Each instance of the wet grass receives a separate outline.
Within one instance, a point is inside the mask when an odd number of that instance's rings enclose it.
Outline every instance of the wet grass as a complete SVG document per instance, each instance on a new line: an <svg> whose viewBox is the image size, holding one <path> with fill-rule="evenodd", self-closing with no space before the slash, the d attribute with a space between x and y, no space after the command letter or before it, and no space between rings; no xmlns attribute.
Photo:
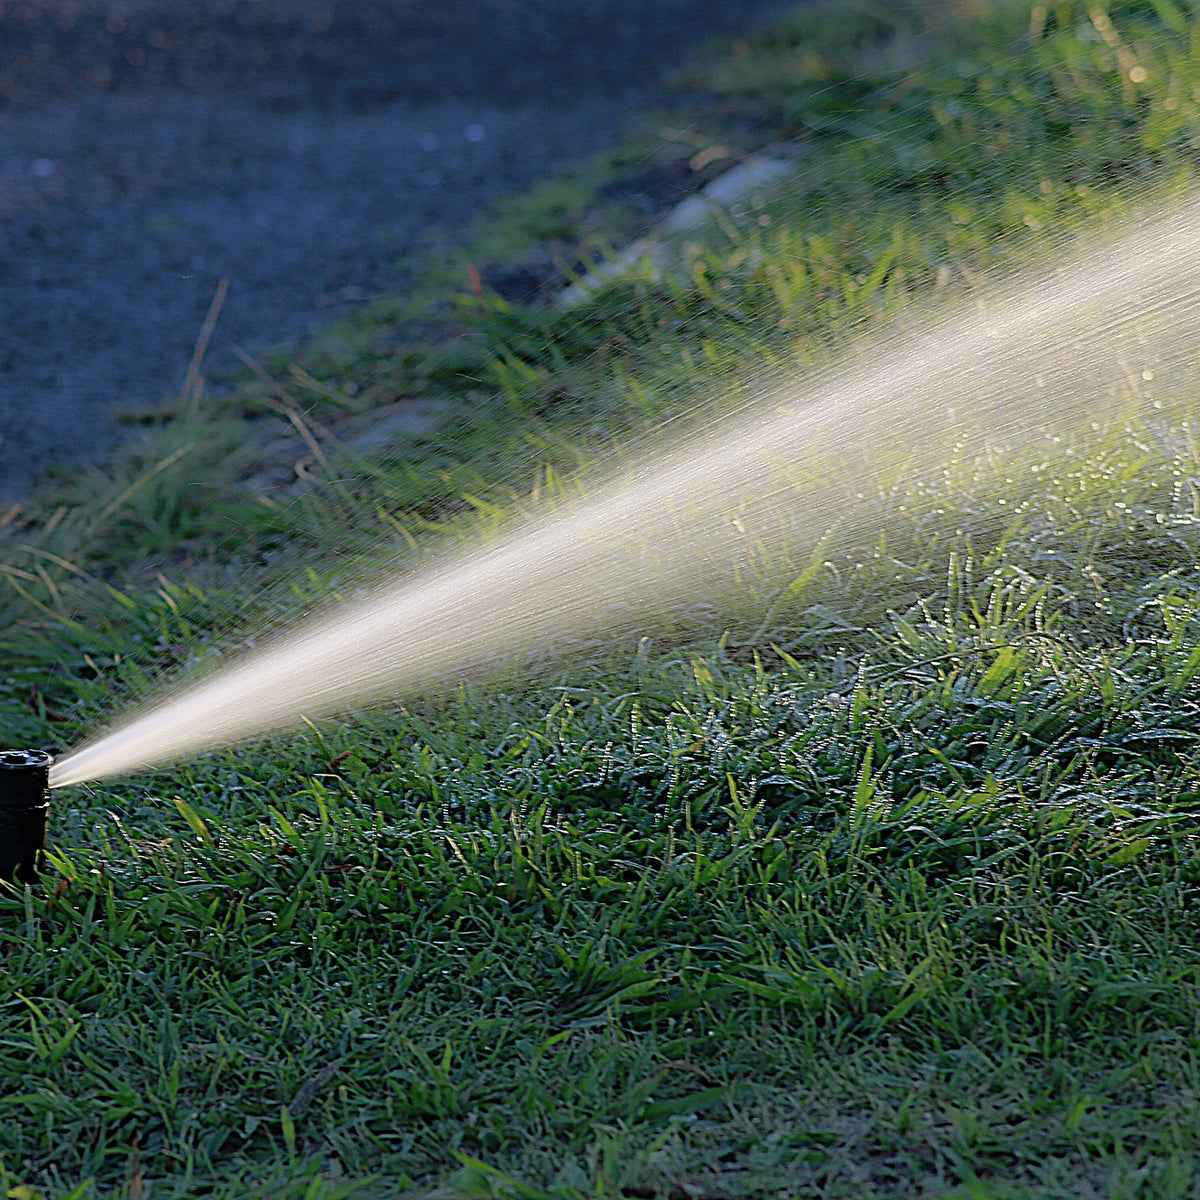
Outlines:
<svg viewBox="0 0 1200 1200"><path fill-rule="evenodd" d="M579 647L551 663L220 754L145 778L56 795L53 856L41 887L0 904L0 1178L13 1200L71 1197L803 1197L1190 1197L1200 1195L1197 1097L1200 700L1200 456L1188 396L1164 394L1160 418L1094 432L1049 456L1039 442L991 466L963 456L915 479L899 468L863 488L861 534L833 537L736 612L682 616L630 644ZM695 120L704 141L807 139L800 172L772 202L688 239L662 277L642 270L575 311L519 304L482 285L489 265L474 246L480 289L391 307L301 365L265 364L274 382L170 420L119 463L47 489L9 520L5 547L0 726L5 743L65 746L174 675L234 651L386 569L415 569L442 545L481 538L652 440L662 423L719 418L762 366L819 364L868 328L1119 218L1135 185L1170 192L1192 177L1200 58L1191 8L1156 5L816 13L715 57L686 81L714 96ZM384 456L349 453L343 430L386 403L433 397L454 416ZM249 489L247 422L291 427L307 484ZM500 239L510 262L581 261L557 209L526 226Z"/></svg>
<svg viewBox="0 0 1200 1200"><path fill-rule="evenodd" d="M964 606L902 623L875 659L831 688L827 673L783 667L751 672L716 658L650 666L598 688L562 687L552 708L531 719L540 697L480 695L219 758L81 803L60 797L57 855L43 894L12 903L6 914L6 1162L27 1165L52 1195L56 1170L173 1194L337 1195L351 1182L379 1196L452 1172L447 1195L1192 1195L1195 1183L1197 766L1196 619L1177 599L1172 627L1107 650L1077 648L1081 630L1024 579L1002 570L954 582Z"/></svg>

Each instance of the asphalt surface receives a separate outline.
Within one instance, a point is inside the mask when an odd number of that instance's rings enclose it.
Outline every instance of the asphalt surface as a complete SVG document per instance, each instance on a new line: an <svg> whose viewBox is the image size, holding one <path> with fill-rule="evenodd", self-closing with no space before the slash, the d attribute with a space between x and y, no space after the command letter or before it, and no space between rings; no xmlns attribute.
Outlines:
<svg viewBox="0 0 1200 1200"><path fill-rule="evenodd" d="M430 230L458 229L490 200L610 144L658 78L703 38L741 28L786 6L781 0L0 0L0 498L18 495L32 474L53 461L100 456L120 435L112 411L155 404L179 392L197 333L221 277L231 284L208 360L215 369L230 364L233 344L256 350L294 343L355 303L397 290L396 260Z"/></svg>

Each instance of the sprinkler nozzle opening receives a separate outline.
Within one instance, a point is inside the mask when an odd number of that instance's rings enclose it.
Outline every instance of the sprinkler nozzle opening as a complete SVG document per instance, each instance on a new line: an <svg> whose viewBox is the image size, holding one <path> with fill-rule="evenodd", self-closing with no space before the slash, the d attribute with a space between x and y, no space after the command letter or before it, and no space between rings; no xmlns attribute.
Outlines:
<svg viewBox="0 0 1200 1200"><path fill-rule="evenodd" d="M34 882L45 849L50 802L49 773L53 760L51 754L38 750L0 750L0 882L19 885Z"/></svg>

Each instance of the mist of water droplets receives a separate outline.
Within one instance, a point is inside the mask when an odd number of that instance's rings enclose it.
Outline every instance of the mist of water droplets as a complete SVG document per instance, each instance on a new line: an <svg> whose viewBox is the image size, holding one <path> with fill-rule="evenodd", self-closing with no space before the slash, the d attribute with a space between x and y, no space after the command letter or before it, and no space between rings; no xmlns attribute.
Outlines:
<svg viewBox="0 0 1200 1200"><path fill-rule="evenodd" d="M855 490L881 457L904 451L915 469L930 466L953 441L1010 442L1028 429L1083 427L1128 401L1144 371L1179 376L1196 369L1200 336L1200 203L1137 222L1120 241L1054 270L1032 270L1028 281L969 300L969 311L890 335L816 380L772 381L743 415L674 448L580 502L524 526L493 547L470 552L335 609L200 682L187 684L69 754L52 769L51 785L58 787L140 770L383 697L399 697L573 637L617 636L646 616L686 606L711 580L736 579L739 561L765 557L786 540L820 533L853 510Z"/></svg>

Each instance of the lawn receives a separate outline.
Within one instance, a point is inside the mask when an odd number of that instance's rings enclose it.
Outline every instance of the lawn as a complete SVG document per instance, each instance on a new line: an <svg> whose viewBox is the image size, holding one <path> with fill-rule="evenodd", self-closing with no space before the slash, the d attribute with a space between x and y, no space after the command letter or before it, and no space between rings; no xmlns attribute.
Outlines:
<svg viewBox="0 0 1200 1200"><path fill-rule="evenodd" d="M1194 354L1152 339L1119 387L1067 372L995 445L971 436L917 460L885 454L850 485L845 509L798 520L716 592L645 607L602 639L581 633L342 714L146 773L55 792L51 856L40 887L0 900L0 1181L11 1200L336 1197L939 1198L1200 1197L1200 471ZM1190 3L1064 3L807 6L767 31L711 49L675 81L684 99L644 122L620 149L501 207L457 246L410 265L411 290L332 330L299 359L264 361L226 392L195 390L111 463L54 477L0 518L0 743L68 749L126 713L388 577L417 578L446 555L499 542L695 434L737 420L766 378L820 379L861 345L890 347L1084 246L1111 244L1132 214L1178 203L1193 184L1200 146L1200 27ZM753 151L790 155L795 169L762 201L721 213L576 307L556 305L551 293L647 226L631 196L680 175L699 185ZM435 418L386 443L360 438L373 421L407 411ZM896 440L912 414L897 397Z"/></svg>

